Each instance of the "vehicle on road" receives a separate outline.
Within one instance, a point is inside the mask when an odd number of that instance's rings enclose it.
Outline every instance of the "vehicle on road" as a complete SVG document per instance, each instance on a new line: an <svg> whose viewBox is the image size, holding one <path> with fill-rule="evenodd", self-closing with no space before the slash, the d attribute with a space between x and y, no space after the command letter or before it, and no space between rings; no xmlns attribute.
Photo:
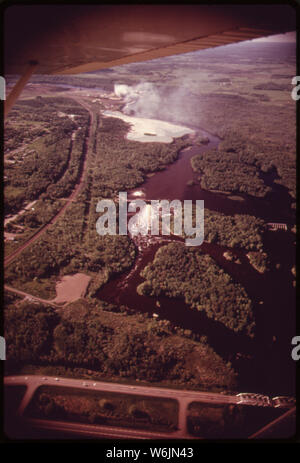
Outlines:
<svg viewBox="0 0 300 463"><path fill-rule="evenodd" d="M272 404L271 399L267 396L262 394L256 393L240 393L235 396L240 397L240 399L238 403L239 404L247 403L249 401L256 401L257 405L262 406L271 406Z"/></svg>
<svg viewBox="0 0 300 463"><path fill-rule="evenodd" d="M281 396L277 396L271 399L274 407L276 408L280 407L285 408L293 408L291 407L295 406L295 400L293 397Z"/></svg>

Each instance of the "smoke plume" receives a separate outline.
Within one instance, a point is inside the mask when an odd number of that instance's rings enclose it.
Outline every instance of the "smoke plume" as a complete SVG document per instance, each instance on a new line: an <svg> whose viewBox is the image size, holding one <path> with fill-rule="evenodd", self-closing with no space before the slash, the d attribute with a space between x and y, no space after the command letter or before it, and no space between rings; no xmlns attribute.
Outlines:
<svg viewBox="0 0 300 463"><path fill-rule="evenodd" d="M189 123L190 106L191 100L191 95L187 88L183 85L178 88L159 87L149 82L142 82L134 86L130 86L123 84L115 84L114 91L116 95L124 99L125 104L122 110L124 114L132 116L140 117L163 120L168 122L179 123Z"/></svg>

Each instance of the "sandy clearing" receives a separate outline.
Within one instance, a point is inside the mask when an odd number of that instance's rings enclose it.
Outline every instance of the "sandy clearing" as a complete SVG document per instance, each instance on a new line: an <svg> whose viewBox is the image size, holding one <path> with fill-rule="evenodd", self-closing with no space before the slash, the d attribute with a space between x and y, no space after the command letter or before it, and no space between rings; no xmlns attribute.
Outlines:
<svg viewBox="0 0 300 463"><path fill-rule="evenodd" d="M14 241L16 236L18 235L15 233L4 232L4 240L7 241Z"/></svg>
<svg viewBox="0 0 300 463"><path fill-rule="evenodd" d="M111 117L119 118L132 125L126 137L129 140L144 142L153 142L172 143L173 138L180 137L186 134L191 134L195 132L187 127L177 125L167 122L159 120L128 116L118 111L108 111L103 111L103 115Z"/></svg>
<svg viewBox="0 0 300 463"><path fill-rule="evenodd" d="M60 281L57 282L56 286L56 290L57 296L52 302L58 303L71 302L75 301L80 298L84 296L89 283L91 277L85 274L81 273L76 274L63 276Z"/></svg>

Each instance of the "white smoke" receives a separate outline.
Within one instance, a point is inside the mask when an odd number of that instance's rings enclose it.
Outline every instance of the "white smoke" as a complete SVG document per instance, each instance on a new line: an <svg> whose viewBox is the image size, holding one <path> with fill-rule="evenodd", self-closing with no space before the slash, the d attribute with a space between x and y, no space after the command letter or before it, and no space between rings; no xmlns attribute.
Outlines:
<svg viewBox="0 0 300 463"><path fill-rule="evenodd" d="M128 85L122 84L115 84L114 87L114 91L115 95L119 97L123 97L130 92L130 87Z"/></svg>
<svg viewBox="0 0 300 463"><path fill-rule="evenodd" d="M114 91L117 96L123 97L125 104L123 108L123 113L128 115L132 115L140 117L153 117L157 115L161 102L161 97L158 92L154 85L148 82L143 82L131 87L127 85L123 84L115 84Z"/></svg>
<svg viewBox="0 0 300 463"><path fill-rule="evenodd" d="M114 91L116 95L123 98L124 105L122 112L127 115L143 118L156 119L177 124L190 124L194 118L192 116L196 111L199 112L199 102L193 96L190 91L190 83L188 79L181 82L179 87L169 87L161 86L148 82L142 82L136 85L131 86L124 84L115 84Z"/></svg>

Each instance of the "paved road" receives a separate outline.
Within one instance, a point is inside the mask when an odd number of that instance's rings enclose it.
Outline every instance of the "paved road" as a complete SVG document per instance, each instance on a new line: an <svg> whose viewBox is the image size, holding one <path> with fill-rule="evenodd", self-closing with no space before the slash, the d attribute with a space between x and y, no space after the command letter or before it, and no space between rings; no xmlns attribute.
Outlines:
<svg viewBox="0 0 300 463"><path fill-rule="evenodd" d="M18 412L20 416L22 416L38 387L43 385L85 390L104 391L129 394L152 397L167 398L176 400L179 406L178 421L178 430L169 433L163 432L154 432L138 429L133 429L122 427L98 425L59 421L35 419L26 419L29 425L38 430L46 430L88 437L108 438L119 439L161 439L194 438L187 433L186 417L189 404L194 401L210 404L233 404L237 405L241 403L241 398L240 396L232 395L226 395L219 393L203 392L187 390L178 390L166 388L147 386L137 386L115 383L67 378L36 375L29 375L27 376L10 376L4 378L4 385L27 385L26 392L20 404ZM257 397L247 397L242 403L252 406L262 405ZM273 426L273 422L266 426L268 429ZM291 405L293 412L295 412L295 406ZM274 423L281 420L279 417ZM256 438L256 434L252 436Z"/></svg>
<svg viewBox="0 0 300 463"><path fill-rule="evenodd" d="M129 439L134 440L157 439L173 439L184 438L185 436L178 432L166 433L152 432L144 430L128 428L124 428L113 426L105 426L93 425L60 421L41 420L35 419L30 419L29 422L31 426L38 430L55 431L54 433L61 432L63 437L67 434L77 435L76 437L80 435L83 438L114 439ZM193 436L188 435L186 438L193 439Z"/></svg>
<svg viewBox="0 0 300 463"><path fill-rule="evenodd" d="M94 121L94 114L86 103L79 98L76 98L76 101L82 105L85 109L89 111L91 119L90 118L89 132L87 140L85 159L84 159L82 171L79 179L72 192L68 198L67 198L65 203L55 216L47 223L43 226L27 241L17 249L4 259L4 267L6 267L29 246L33 243L50 227L63 215L65 211L68 207L75 199L78 195L80 191L86 174L88 161L88 156L90 141L92 134L92 129Z"/></svg>

